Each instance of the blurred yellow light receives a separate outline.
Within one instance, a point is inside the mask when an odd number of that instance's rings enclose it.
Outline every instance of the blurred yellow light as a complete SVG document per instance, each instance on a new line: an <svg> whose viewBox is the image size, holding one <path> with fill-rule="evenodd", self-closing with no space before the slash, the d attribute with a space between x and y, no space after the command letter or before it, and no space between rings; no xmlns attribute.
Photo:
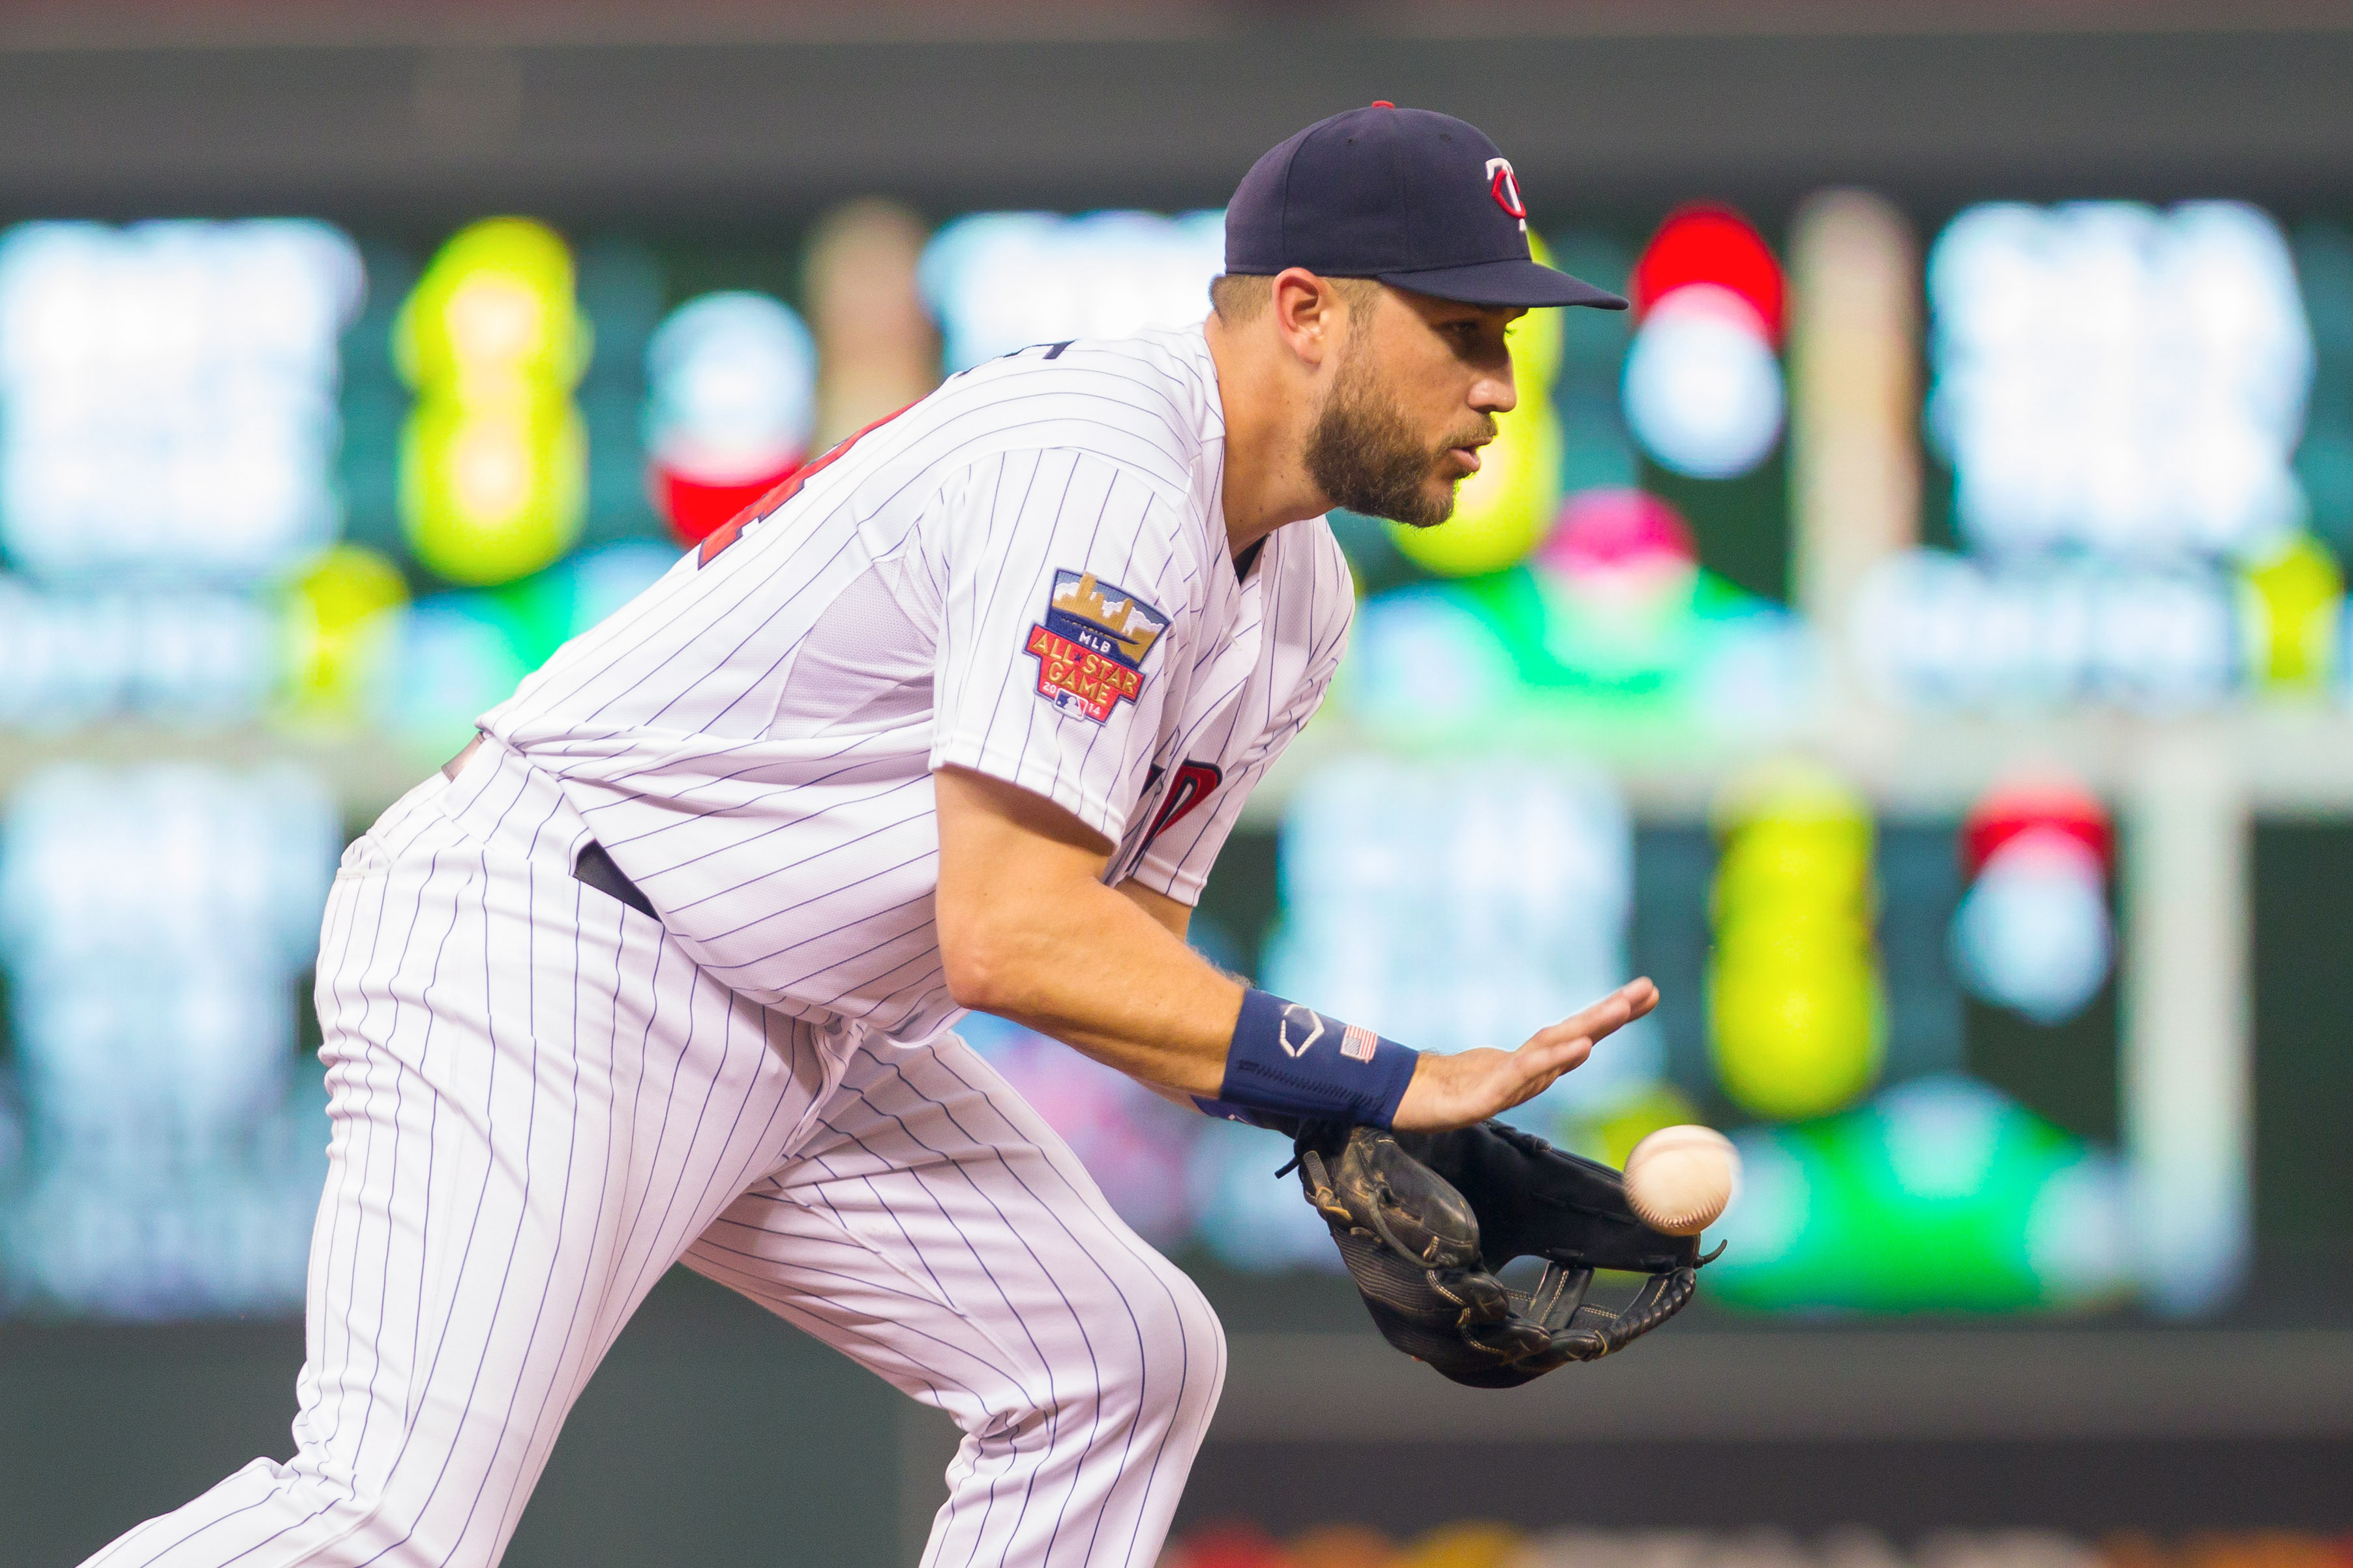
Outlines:
<svg viewBox="0 0 2353 1568"><path fill-rule="evenodd" d="M1753 1114L1776 1119L1808 1119L1841 1110L1868 1089L1881 1067L1884 1036L1883 1003L1873 945L1872 821L1864 804L1843 782L1818 768L1800 764L1772 767L1740 781L1725 794L1717 816L1724 843L1713 893L1715 946L1709 974L1708 1006L1713 1058L1727 1096Z"/></svg>
<svg viewBox="0 0 2353 1568"><path fill-rule="evenodd" d="M1785 910L1792 904L1845 911L1861 920L1870 914L1870 824L1827 821L1798 822L1768 818L1746 826L1726 841L1719 860L1713 903L1719 922L1729 922L1756 909Z"/></svg>
<svg viewBox="0 0 2353 1568"><path fill-rule="evenodd" d="M474 517L504 518L519 513L530 501L532 493L531 430L526 419L478 416L461 419L452 434L447 470L453 502L460 511Z"/></svg>
<svg viewBox="0 0 2353 1568"><path fill-rule="evenodd" d="M1497 416L1497 438L1482 451L1482 468L1458 486L1455 511L1448 522L1426 530L1389 524L1399 552L1430 572L1452 578L1501 571L1525 558L1547 533L1559 502L1564 439L1550 394L1560 363L1566 333L1559 309L1528 310L1513 323L1508 339L1518 402L1514 411ZM1532 234L1531 247L1537 260L1549 262L1548 249Z"/></svg>
<svg viewBox="0 0 2353 1568"><path fill-rule="evenodd" d="M2261 683L2274 688L2318 689L2327 684L2335 665L2340 608L2345 594L2344 578L2331 552L2312 535L2300 533L2249 566L2243 574L2249 663Z"/></svg>
<svg viewBox="0 0 2353 1568"><path fill-rule="evenodd" d="M1525 1556L1526 1538L1523 1532L1508 1525L1481 1521L1465 1521L1440 1527L1404 1546L1394 1560L1392 1568L1504 1568Z"/></svg>
<svg viewBox="0 0 2353 1568"><path fill-rule="evenodd" d="M522 279L498 274L466 279L452 290L444 316L453 359L460 367L491 364L518 366L533 357L533 350L548 340L549 302Z"/></svg>
<svg viewBox="0 0 2353 1568"><path fill-rule="evenodd" d="M572 261L562 239L544 226L525 219L496 217L465 227L443 247L401 309L394 325L395 357L419 395L402 436L401 497L405 533L418 560L452 583L502 584L546 567L575 543L586 501L586 431L566 394L587 360L588 333L575 306Z"/></svg>
<svg viewBox="0 0 2353 1568"><path fill-rule="evenodd" d="M1852 1103L1870 1087L1881 1064L1883 1029L1879 983L1867 953L1826 952L1808 955L1804 963L1779 963L1780 954L1746 952L1719 950L1710 975L1709 1008L1714 1059L1723 1088L1733 1100L1754 1114L1780 1121L1824 1116Z"/></svg>
<svg viewBox="0 0 2353 1568"><path fill-rule="evenodd" d="M394 614L408 598L405 579L393 563L376 552L346 543L327 551L285 585L282 630L285 642L286 699L293 717L308 721L353 720L360 717L366 684L392 631Z"/></svg>
<svg viewBox="0 0 2353 1568"><path fill-rule="evenodd" d="M550 565L576 542L586 498L586 443L582 420L567 402L553 398L527 406L474 410L449 399L419 403L403 434L401 500L409 544L424 565L452 582L480 585L508 582Z"/></svg>
<svg viewBox="0 0 2353 1568"><path fill-rule="evenodd" d="M1715 952L1736 953L1745 962L1752 958L1794 971L1841 967L1852 959L1868 963L1873 933L1869 923L1857 912L1843 907L1818 905L1796 897L1777 905L1746 909L1733 918L1717 917Z"/></svg>
<svg viewBox="0 0 2353 1568"><path fill-rule="evenodd" d="M393 330L396 363L413 387L448 389L470 381L518 379L564 390L586 366L589 333L575 305L573 265L565 242L553 230L530 219L485 219L459 231L438 253L396 315Z"/></svg>

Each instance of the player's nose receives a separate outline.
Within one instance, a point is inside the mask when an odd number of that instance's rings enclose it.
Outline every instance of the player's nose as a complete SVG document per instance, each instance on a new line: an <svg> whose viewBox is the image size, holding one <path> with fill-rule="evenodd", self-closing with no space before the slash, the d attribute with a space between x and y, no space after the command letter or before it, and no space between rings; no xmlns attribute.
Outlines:
<svg viewBox="0 0 2353 1568"><path fill-rule="evenodd" d="M1470 405L1480 413L1492 415L1508 413L1516 407L1517 395L1514 374L1507 363L1501 370L1483 374L1473 384L1469 399Z"/></svg>

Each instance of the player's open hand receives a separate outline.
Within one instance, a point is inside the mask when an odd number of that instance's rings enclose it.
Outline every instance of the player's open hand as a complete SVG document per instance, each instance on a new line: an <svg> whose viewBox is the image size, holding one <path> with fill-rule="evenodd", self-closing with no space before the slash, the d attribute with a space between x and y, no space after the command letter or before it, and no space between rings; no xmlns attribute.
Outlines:
<svg viewBox="0 0 2353 1568"><path fill-rule="evenodd" d="M1659 994L1651 981L1644 977L1631 982L1576 1015L1537 1032L1515 1051L1478 1048L1457 1054L1423 1053L1393 1121L1397 1131L1440 1131L1476 1123L1534 1098L1588 1058L1596 1042L1654 1008Z"/></svg>

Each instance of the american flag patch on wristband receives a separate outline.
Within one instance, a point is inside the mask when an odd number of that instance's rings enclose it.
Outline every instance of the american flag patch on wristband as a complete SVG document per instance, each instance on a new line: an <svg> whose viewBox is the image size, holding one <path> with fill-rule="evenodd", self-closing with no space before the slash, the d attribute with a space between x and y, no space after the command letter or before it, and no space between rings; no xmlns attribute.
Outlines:
<svg viewBox="0 0 2353 1568"><path fill-rule="evenodd" d="M1378 1038L1372 1031L1360 1026L1349 1025L1345 1028L1340 1046L1341 1055L1363 1062L1369 1062L1374 1058Z"/></svg>

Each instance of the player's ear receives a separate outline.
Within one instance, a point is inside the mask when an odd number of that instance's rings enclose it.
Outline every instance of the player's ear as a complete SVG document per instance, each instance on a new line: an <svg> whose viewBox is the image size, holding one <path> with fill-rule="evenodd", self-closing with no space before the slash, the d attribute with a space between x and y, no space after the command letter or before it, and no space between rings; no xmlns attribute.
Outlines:
<svg viewBox="0 0 2353 1568"><path fill-rule="evenodd" d="M1346 307L1333 281L1302 268L1293 267L1276 275L1271 281L1271 309L1276 331L1299 357L1311 366L1319 366L1336 353L1346 332Z"/></svg>

